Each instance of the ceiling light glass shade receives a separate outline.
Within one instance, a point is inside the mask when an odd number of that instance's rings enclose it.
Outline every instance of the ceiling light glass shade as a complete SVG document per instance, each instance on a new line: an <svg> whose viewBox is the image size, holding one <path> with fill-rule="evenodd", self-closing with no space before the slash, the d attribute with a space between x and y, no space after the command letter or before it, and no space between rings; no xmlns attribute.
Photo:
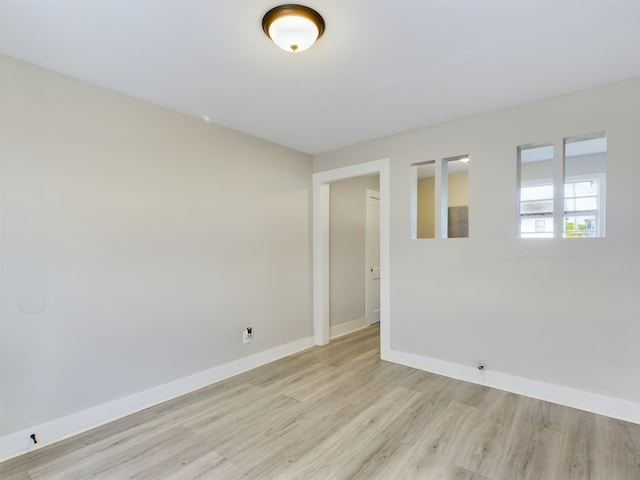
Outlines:
<svg viewBox="0 0 640 480"><path fill-rule="evenodd" d="M297 53L306 50L313 45L318 38L324 33L324 21L320 15L314 10L301 5L288 4L276 7L267 12L263 19L263 29L268 36L282 49L289 52Z"/></svg>
<svg viewBox="0 0 640 480"><path fill-rule="evenodd" d="M273 22L269 29L269 35L276 45L284 50L292 52L301 52L313 45L318 37L318 30L314 23L305 18L292 16L288 16L277 19Z"/></svg>

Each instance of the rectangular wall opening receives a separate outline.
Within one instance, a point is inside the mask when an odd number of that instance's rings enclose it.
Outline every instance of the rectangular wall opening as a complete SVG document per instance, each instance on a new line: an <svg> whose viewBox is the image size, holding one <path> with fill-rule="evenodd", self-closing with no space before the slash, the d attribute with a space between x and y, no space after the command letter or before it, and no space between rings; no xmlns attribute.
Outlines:
<svg viewBox="0 0 640 480"><path fill-rule="evenodd" d="M607 140L605 132L581 137L564 138L564 226L563 237L568 238L605 237L605 205Z"/></svg>
<svg viewBox="0 0 640 480"><path fill-rule="evenodd" d="M468 189L469 155L460 155L443 159L443 170L442 203L443 207L442 212L446 217L446 224L443 219L443 230L446 234L443 238L469 238L469 212Z"/></svg>
<svg viewBox="0 0 640 480"><path fill-rule="evenodd" d="M413 233L412 238L427 239L435 239L435 185L436 165L435 160L412 164L413 189L412 202L412 213Z"/></svg>
<svg viewBox="0 0 640 480"><path fill-rule="evenodd" d="M517 213L518 220L517 225L517 236L524 238L552 238L554 234L554 200L553 165L554 149L553 145L524 145L518 147L518 161L517 168L518 172L517 187L518 192Z"/></svg>

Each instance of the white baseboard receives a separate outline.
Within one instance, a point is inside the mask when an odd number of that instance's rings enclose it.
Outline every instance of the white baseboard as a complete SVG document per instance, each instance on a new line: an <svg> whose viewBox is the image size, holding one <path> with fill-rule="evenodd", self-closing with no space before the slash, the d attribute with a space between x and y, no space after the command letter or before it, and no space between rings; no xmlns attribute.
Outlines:
<svg viewBox="0 0 640 480"><path fill-rule="evenodd" d="M391 350L382 358L384 360L423 370L452 378L486 386L594 413L634 423L640 424L640 403L593 393L488 370L479 371L475 368L423 356Z"/></svg>
<svg viewBox="0 0 640 480"><path fill-rule="evenodd" d="M314 345L312 336L300 340L230 362L193 375L179 379L139 393L94 407L86 410L14 433L0 438L0 462L37 449L91 429L212 384L224 379L297 352ZM30 436L32 432L37 432L38 444L33 444Z"/></svg>
<svg viewBox="0 0 640 480"><path fill-rule="evenodd" d="M352 332L368 326L368 321L366 316L361 318L344 323L333 326L330 327L330 339L345 335Z"/></svg>

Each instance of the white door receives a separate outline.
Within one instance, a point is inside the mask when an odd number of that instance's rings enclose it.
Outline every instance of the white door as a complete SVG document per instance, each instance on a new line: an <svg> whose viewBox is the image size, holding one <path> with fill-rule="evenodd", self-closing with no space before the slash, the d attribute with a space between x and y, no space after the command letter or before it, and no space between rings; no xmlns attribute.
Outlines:
<svg viewBox="0 0 640 480"><path fill-rule="evenodd" d="M366 243L365 247L366 265L365 279L366 295L366 314L369 325L380 321L380 193L367 189L366 228Z"/></svg>

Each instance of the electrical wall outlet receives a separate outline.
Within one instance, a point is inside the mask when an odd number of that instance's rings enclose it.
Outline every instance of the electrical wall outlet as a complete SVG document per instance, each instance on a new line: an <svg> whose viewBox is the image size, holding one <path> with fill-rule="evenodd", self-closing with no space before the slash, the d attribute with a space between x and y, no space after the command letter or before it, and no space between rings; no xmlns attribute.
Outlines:
<svg viewBox="0 0 640 480"><path fill-rule="evenodd" d="M243 344L247 344L251 342L253 334L253 329L252 327L248 327L243 330Z"/></svg>

